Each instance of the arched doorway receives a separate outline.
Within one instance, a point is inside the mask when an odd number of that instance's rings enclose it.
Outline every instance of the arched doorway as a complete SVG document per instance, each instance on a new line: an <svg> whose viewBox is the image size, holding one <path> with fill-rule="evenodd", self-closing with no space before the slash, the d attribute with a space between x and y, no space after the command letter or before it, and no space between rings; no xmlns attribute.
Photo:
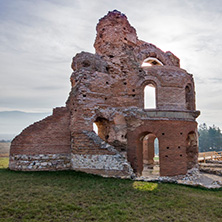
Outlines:
<svg viewBox="0 0 222 222"><path fill-rule="evenodd" d="M142 172L142 176L147 177L151 177L158 176L160 175L159 158L159 141L155 134L151 133L147 133L142 139L142 144L141 142L142 148L142 165L143 167Z"/></svg>

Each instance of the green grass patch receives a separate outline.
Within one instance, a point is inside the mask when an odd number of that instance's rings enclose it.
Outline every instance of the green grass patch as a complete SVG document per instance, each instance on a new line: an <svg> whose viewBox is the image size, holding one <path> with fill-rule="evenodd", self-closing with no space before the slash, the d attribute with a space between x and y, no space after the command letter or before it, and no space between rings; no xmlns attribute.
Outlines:
<svg viewBox="0 0 222 222"><path fill-rule="evenodd" d="M7 157L0 157L0 169L5 168L7 168L9 163L9 158Z"/></svg>
<svg viewBox="0 0 222 222"><path fill-rule="evenodd" d="M143 182L100 177L72 171L48 172L17 172L4 169L0 169L0 221L100 221L199 221L211 221L218 222L222 220L222 210L221 206L222 200L222 190L210 190L195 188L172 184L164 184Z"/></svg>
<svg viewBox="0 0 222 222"><path fill-rule="evenodd" d="M147 183L139 181L135 181L133 184L133 187L138 190L143 191L152 191L158 187L158 184L156 183Z"/></svg>

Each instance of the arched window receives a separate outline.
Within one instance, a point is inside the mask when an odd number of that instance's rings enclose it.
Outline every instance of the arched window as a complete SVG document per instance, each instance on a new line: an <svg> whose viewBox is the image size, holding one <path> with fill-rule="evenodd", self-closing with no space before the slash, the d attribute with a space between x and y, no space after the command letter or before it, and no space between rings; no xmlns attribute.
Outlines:
<svg viewBox="0 0 222 222"><path fill-rule="evenodd" d="M150 58L145 59L142 64L141 66L143 67L156 66L163 66L163 63L157 59L153 57L148 57Z"/></svg>
<svg viewBox="0 0 222 222"><path fill-rule="evenodd" d="M156 109L156 87L151 83L147 85L146 85L144 89L144 109Z"/></svg>

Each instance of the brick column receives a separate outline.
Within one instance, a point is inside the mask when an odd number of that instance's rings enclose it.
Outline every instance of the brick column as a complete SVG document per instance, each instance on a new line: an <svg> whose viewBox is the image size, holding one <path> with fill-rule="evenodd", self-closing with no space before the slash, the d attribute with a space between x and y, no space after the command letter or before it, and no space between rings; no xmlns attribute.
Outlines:
<svg viewBox="0 0 222 222"><path fill-rule="evenodd" d="M148 164L148 139L146 135L143 140L143 164Z"/></svg>
<svg viewBox="0 0 222 222"><path fill-rule="evenodd" d="M155 135L151 134L149 135L148 136L147 144L148 150L148 164L154 164L154 159L153 159L155 155L154 152L154 141L156 137Z"/></svg>

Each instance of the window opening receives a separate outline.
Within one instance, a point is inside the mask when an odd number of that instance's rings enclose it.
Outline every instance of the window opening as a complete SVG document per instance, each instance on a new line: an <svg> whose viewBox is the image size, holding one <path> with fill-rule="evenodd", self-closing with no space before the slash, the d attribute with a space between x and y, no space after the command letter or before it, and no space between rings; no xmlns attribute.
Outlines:
<svg viewBox="0 0 222 222"><path fill-rule="evenodd" d="M144 91L144 109L156 109L156 87L152 84L147 84L149 85L145 86Z"/></svg>
<svg viewBox="0 0 222 222"><path fill-rule="evenodd" d="M143 67L156 66L163 66L163 63L157 59L153 57L148 57L150 58L145 59L142 64L141 66Z"/></svg>
<svg viewBox="0 0 222 222"><path fill-rule="evenodd" d="M93 124L93 129L100 138L105 141L108 142L110 129L110 123L107 119L100 117L98 117Z"/></svg>
<svg viewBox="0 0 222 222"><path fill-rule="evenodd" d="M96 124L97 123L93 123L93 130L98 136L98 128Z"/></svg>

